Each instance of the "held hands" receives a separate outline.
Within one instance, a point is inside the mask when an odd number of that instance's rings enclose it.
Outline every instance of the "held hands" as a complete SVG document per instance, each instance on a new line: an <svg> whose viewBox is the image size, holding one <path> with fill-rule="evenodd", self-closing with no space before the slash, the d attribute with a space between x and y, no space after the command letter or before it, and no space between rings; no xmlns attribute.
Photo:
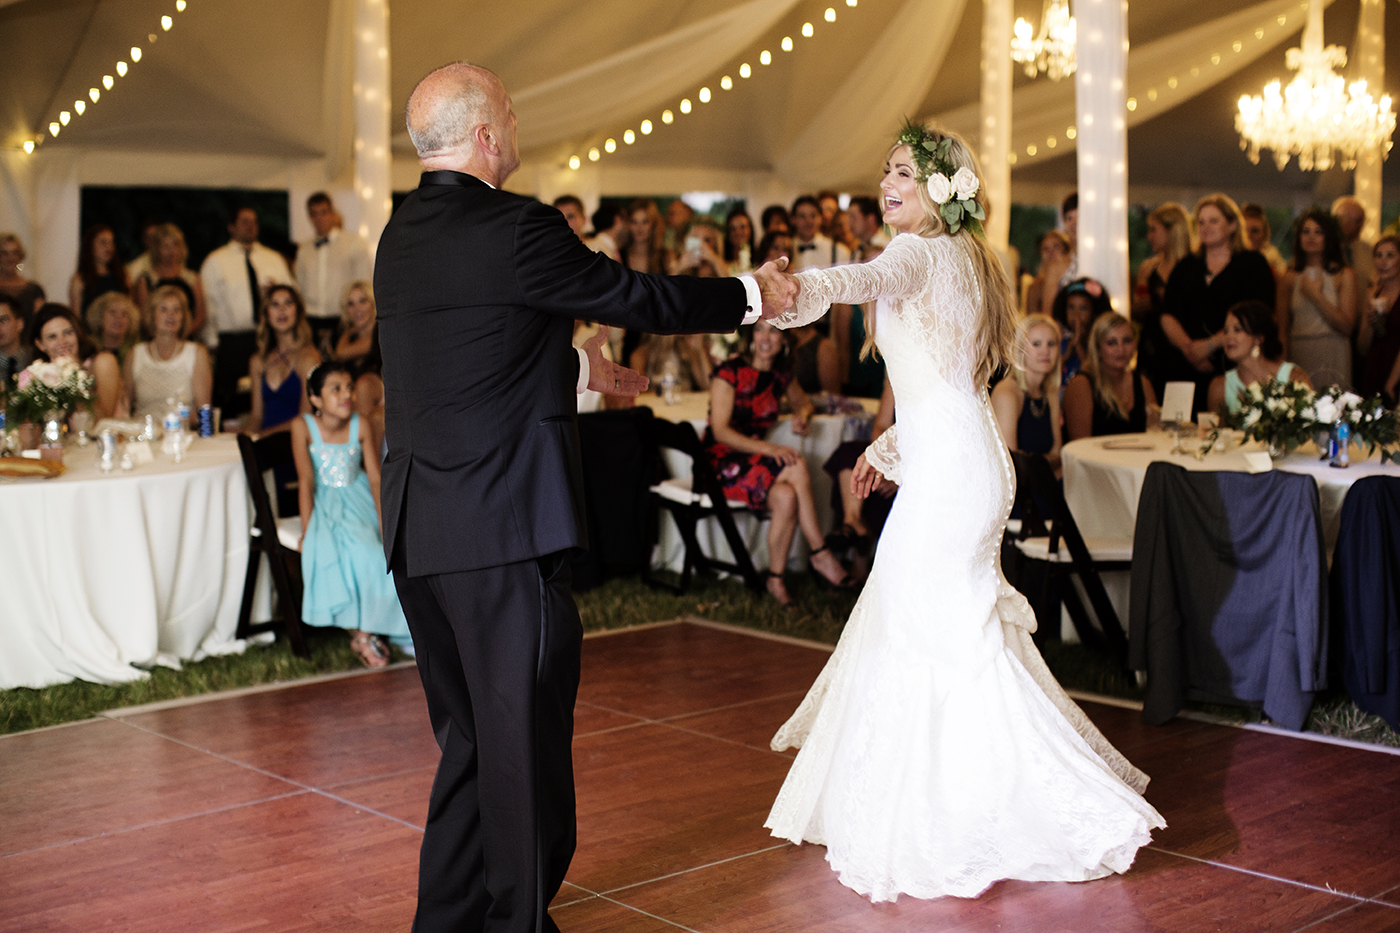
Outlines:
<svg viewBox="0 0 1400 933"><path fill-rule="evenodd" d="M792 306L797 298L799 290L798 280L793 276L785 272L789 262L785 256L765 263L752 273L761 291L763 305L761 312L763 319L770 320L778 316Z"/></svg>
<svg viewBox="0 0 1400 933"><path fill-rule="evenodd" d="M609 330L608 326L600 326L597 333L586 341L582 347L588 358L590 370L588 388L606 395L625 397L636 397L647 390L649 382L645 376L607 359L602 355L601 348L608 336Z"/></svg>
<svg viewBox="0 0 1400 933"><path fill-rule="evenodd" d="M878 487L882 495L886 494L884 488L886 484L893 485L880 472L870 465L863 452L858 458L852 472L851 483L851 492L857 499L863 499L869 496L872 491Z"/></svg>

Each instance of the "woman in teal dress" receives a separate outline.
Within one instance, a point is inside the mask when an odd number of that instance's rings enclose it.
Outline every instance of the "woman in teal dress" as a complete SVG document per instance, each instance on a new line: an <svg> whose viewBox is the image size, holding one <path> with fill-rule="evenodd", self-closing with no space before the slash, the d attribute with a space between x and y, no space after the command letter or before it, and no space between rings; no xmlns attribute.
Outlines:
<svg viewBox="0 0 1400 933"><path fill-rule="evenodd" d="M379 464L368 427L353 410L353 379L347 366L334 362L318 365L308 377L307 388L313 412L292 422L293 448L297 466L303 535L301 545L303 586L302 620L308 625L349 629L352 648L367 667L382 667L390 661L389 642L412 654L412 640L392 579L385 571L379 508Z"/></svg>
<svg viewBox="0 0 1400 933"><path fill-rule="evenodd" d="M1282 382L1295 382L1312 387L1309 374L1293 363L1282 360L1283 348L1273 310L1263 302L1250 300L1236 304L1227 312L1221 338L1224 355L1234 366L1223 375L1215 377L1208 389L1208 410L1233 415L1239 411L1248 385L1275 379Z"/></svg>

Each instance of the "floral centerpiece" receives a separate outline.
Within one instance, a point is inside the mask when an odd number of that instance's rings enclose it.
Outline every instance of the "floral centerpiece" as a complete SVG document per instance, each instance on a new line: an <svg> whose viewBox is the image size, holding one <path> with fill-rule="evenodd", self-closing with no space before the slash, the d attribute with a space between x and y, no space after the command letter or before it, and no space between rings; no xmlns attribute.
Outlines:
<svg viewBox="0 0 1400 933"><path fill-rule="evenodd" d="M1253 383L1246 387L1239 410L1224 419L1228 426L1242 431L1247 439L1257 440L1267 445L1272 456L1280 456L1294 450L1302 443L1311 439L1319 420L1315 406L1318 399L1312 389L1300 382L1284 382L1272 378L1262 383Z"/></svg>
<svg viewBox="0 0 1400 933"><path fill-rule="evenodd" d="M1379 448L1381 464L1388 462L1400 464L1400 421L1395 410L1387 409L1381 396L1376 395L1366 400L1358 399L1348 418L1351 428L1353 442L1367 449L1367 458Z"/></svg>
<svg viewBox="0 0 1400 933"><path fill-rule="evenodd" d="M61 358L52 362L36 361L19 373L14 389L9 395L6 407L7 422L12 425L27 423L39 423L77 408L91 406L94 377L69 358Z"/></svg>

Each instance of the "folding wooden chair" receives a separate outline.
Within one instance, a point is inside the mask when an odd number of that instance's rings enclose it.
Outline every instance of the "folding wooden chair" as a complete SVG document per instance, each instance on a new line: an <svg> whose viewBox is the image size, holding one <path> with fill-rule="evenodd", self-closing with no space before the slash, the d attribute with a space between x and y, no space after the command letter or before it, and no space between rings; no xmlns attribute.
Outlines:
<svg viewBox="0 0 1400 933"><path fill-rule="evenodd" d="M300 614L302 596L299 549L301 529L299 516L278 519L263 476L275 466L294 463L290 432L279 432L254 440L246 434L238 434L238 443L248 487L254 507L254 524L250 531L249 558L236 634L239 639L282 627L295 653L302 658L311 656L303 638ZM273 621L251 624L252 606L261 560L264 555L268 557L277 604Z"/></svg>

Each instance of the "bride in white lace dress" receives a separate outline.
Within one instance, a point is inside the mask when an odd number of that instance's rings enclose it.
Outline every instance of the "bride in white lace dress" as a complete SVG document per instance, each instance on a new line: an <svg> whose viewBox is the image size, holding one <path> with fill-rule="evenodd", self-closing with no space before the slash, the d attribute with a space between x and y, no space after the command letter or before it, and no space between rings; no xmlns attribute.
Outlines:
<svg viewBox="0 0 1400 933"><path fill-rule="evenodd" d="M1113 748L1055 682L1030 638L1036 621L1025 599L1006 583L999 566L999 548L1013 493L1014 471L997 429L985 387L992 367L1008 353L1015 311L1005 274L985 241L968 229L982 214L975 158L960 138L909 127L891 151L881 186L885 219L898 233L880 257L868 263L800 273L799 301L773 323L787 328L814 321L830 304L878 301L872 336L886 363L897 401L897 424L867 450L855 473L862 494L883 474L901 485L868 579L832 657L797 710L771 741L774 749L801 747L765 825L781 838L822 844L842 883L875 901L948 895L973 897L1000 879L1083 881L1126 870L1163 819L1140 795L1149 780Z"/></svg>

